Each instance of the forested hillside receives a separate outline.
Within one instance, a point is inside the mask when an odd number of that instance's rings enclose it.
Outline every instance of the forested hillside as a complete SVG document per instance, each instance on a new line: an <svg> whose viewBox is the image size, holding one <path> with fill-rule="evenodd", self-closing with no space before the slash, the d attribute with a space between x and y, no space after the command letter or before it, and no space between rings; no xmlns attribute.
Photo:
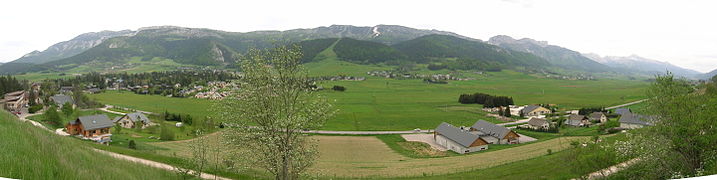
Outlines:
<svg viewBox="0 0 717 180"><path fill-rule="evenodd" d="M347 61L356 63L371 64L384 63L390 61L402 60L406 58L406 56L400 52L389 46L379 43L367 41L362 41L349 38L343 38L335 45L334 50L337 55L339 59Z"/></svg>
<svg viewBox="0 0 717 180"><path fill-rule="evenodd" d="M445 35L428 35L394 45L395 48L407 55L409 60L419 63L442 63L453 64L452 67L460 69L484 69L507 68L516 66L535 67L541 67L550 66L550 63L543 59L532 54L508 50L492 45L476 41L472 41ZM454 61L444 59L447 58L458 59Z"/></svg>

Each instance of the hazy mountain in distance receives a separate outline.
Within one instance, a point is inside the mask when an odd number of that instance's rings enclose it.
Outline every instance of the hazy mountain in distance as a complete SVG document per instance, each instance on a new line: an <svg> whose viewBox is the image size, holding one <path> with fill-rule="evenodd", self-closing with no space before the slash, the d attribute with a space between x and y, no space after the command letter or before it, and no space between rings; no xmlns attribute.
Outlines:
<svg viewBox="0 0 717 180"><path fill-rule="evenodd" d="M582 55L595 61L606 65L611 67L620 68L637 72L647 73L654 74L663 74L668 70L676 75L685 77L690 78L696 78L702 74L694 70L684 68L665 62L649 59L635 55L628 56L624 57L616 56L602 56L595 54L590 53Z"/></svg>
<svg viewBox="0 0 717 180"><path fill-rule="evenodd" d="M76 55L101 43L105 40L113 37L130 35L135 32L128 30L123 30L121 31L109 31L93 32L82 34L70 40L54 44L43 51L33 51L16 60L15 60L10 63L26 63L39 64L69 57Z"/></svg>
<svg viewBox="0 0 717 180"><path fill-rule="evenodd" d="M531 53L544 59L556 66L567 69L584 71L589 72L604 72L611 71L611 68L605 65L596 62L584 56L579 52L558 46L551 45L544 41L538 41L527 38L517 40L509 36L499 35L491 38L487 43L516 51Z"/></svg>
<svg viewBox="0 0 717 180"><path fill-rule="evenodd" d="M707 73L702 74L700 77L700 79L709 79L715 76L717 76L717 69L714 70Z"/></svg>

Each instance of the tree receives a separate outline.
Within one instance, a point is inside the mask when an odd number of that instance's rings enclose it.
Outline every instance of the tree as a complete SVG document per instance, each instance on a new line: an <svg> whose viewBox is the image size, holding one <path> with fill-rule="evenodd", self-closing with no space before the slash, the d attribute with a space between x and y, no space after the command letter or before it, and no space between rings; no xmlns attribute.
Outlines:
<svg viewBox="0 0 717 180"><path fill-rule="evenodd" d="M310 90L311 81L307 73L300 64L301 52L297 47L280 46L274 49L264 51L252 50L242 58L241 65L244 75L242 88L235 90L234 94L218 102L213 109L217 110L217 116L227 120L229 129L225 137L227 142L235 146L242 155L237 163L245 163L249 166L263 168L273 175L278 179L298 179L302 173L313 164L317 155L316 143L300 130L316 129L322 126L327 118L335 114L332 105L324 98Z"/></svg>
<svg viewBox="0 0 717 180"><path fill-rule="evenodd" d="M122 126L118 123L114 125L114 132L117 134L121 134Z"/></svg>
<svg viewBox="0 0 717 180"><path fill-rule="evenodd" d="M58 125L61 123L61 119L59 115L55 106L50 106L44 113L45 121L46 121L53 124Z"/></svg>
<svg viewBox="0 0 717 180"><path fill-rule="evenodd" d="M503 113L505 117L511 117L512 115L511 114L510 107L506 107L505 110L505 112Z"/></svg>
<svg viewBox="0 0 717 180"><path fill-rule="evenodd" d="M669 73L666 75L657 77L648 90L647 112L654 116L647 120L655 125L644 128L634 133L628 134L626 141L621 141L615 149L626 156L640 158L639 162L632 166L635 170L627 174L627 179L634 179L644 177L663 179L691 177L717 172L715 159L717 159L717 112L717 98L713 95L698 93L687 81L680 79L676 79Z"/></svg>
<svg viewBox="0 0 717 180"><path fill-rule="evenodd" d="M128 148L132 149L136 149L136 144L134 140L130 140L128 144Z"/></svg>
<svg viewBox="0 0 717 180"><path fill-rule="evenodd" d="M72 104L70 102L66 102L61 108L61 110L65 115L66 116L70 116L73 112L74 110Z"/></svg>
<svg viewBox="0 0 717 180"><path fill-rule="evenodd" d="M160 132L160 139L165 141L169 141L174 140L175 136L174 131L173 131L166 125L161 125Z"/></svg>
<svg viewBox="0 0 717 180"><path fill-rule="evenodd" d="M340 86L336 85L331 88L335 91L342 91L342 92L346 90L347 89L343 86Z"/></svg>

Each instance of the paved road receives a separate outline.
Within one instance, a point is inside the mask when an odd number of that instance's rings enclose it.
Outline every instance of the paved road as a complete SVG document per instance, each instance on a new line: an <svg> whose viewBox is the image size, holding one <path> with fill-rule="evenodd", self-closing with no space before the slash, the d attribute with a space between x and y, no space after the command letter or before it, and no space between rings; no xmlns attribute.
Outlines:
<svg viewBox="0 0 717 180"><path fill-rule="evenodd" d="M107 151L96 149L92 149L100 153L106 154L112 157L142 164L153 167L167 170L172 171L176 171L177 169L173 166L166 164L154 161L138 158ZM212 179L231 180L231 179L205 173L203 173L199 176L204 179ZM191 171L189 172L193 172L195 171Z"/></svg>
<svg viewBox="0 0 717 180"><path fill-rule="evenodd" d="M649 99L642 99L644 100L640 100L632 102L619 105L605 108L606 110L619 108L632 105L636 104L641 103L648 100Z"/></svg>

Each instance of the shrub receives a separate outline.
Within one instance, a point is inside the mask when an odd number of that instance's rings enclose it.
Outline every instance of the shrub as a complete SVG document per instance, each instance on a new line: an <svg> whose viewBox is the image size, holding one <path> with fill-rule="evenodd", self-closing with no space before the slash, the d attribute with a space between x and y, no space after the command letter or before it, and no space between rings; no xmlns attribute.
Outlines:
<svg viewBox="0 0 717 180"><path fill-rule="evenodd" d="M550 155L552 154L552 149L547 149L547 154Z"/></svg>
<svg viewBox="0 0 717 180"><path fill-rule="evenodd" d="M32 106L28 109L29 114L30 112L31 114L36 112L42 109L43 109L43 105L37 104Z"/></svg>
<svg viewBox="0 0 717 180"><path fill-rule="evenodd" d="M161 140L170 141L175 139L175 135L173 131L167 126L166 125L162 125L161 127L160 138Z"/></svg>
<svg viewBox="0 0 717 180"><path fill-rule="evenodd" d="M132 149L136 149L136 144L134 140L130 140L128 144L128 148Z"/></svg>
<svg viewBox="0 0 717 180"><path fill-rule="evenodd" d="M342 91L342 92L346 90L346 88L342 86L340 86L336 85L331 88L335 91Z"/></svg>

